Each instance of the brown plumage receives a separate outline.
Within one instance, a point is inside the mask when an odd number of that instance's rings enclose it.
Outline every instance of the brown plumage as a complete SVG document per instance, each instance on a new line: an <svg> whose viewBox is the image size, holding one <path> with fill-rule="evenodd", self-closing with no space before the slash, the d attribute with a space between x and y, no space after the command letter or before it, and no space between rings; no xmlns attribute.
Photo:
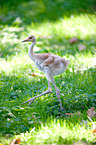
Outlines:
<svg viewBox="0 0 96 145"><path fill-rule="evenodd" d="M36 42L36 38L35 35L30 35L29 37L22 41L23 42L27 42L31 41L32 43L28 51L29 56L34 62L37 68L44 73L45 73L45 75L48 81L48 90L42 93L41 94L30 99L23 103L30 102L29 104L31 104L32 101L41 96L47 94L51 92L51 89L50 82L52 82L56 90L56 94L60 103L60 106L62 110L62 106L60 98L60 94L59 90L54 82L54 75L58 75L63 73L66 69L70 62L67 60L59 56L49 53L38 54L34 53L33 48Z"/></svg>

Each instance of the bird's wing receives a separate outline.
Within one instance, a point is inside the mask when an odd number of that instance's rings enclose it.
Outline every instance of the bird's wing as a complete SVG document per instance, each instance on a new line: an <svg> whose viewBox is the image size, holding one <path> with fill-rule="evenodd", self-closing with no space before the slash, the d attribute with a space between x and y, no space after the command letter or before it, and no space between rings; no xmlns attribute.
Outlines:
<svg viewBox="0 0 96 145"><path fill-rule="evenodd" d="M42 64L45 66L47 66L53 63L54 61L54 57L53 56L49 56L48 58L44 60Z"/></svg>
<svg viewBox="0 0 96 145"><path fill-rule="evenodd" d="M50 53L44 53L42 54L36 54L36 61L37 61L41 62L44 67L45 64L45 66L50 64L54 62L54 58L52 54Z"/></svg>

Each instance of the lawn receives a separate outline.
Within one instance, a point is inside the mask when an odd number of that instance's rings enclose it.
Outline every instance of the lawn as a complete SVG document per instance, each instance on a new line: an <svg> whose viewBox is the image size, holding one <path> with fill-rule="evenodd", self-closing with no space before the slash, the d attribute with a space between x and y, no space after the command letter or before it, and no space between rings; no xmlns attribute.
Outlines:
<svg viewBox="0 0 96 145"><path fill-rule="evenodd" d="M96 117L92 118L93 122L88 119L87 115L87 110L93 107L96 109L96 38L96 13L95 0L87 0L83 1L79 0L78 1L74 0L53 0L55 1L49 0L34 0L30 1L24 0L20 1L20 0L15 1L13 0L8 1L1 0L0 9L0 27L1 31L0 36L0 142L4 145L9 145L14 138L21 140L21 145L33 145L46 144L50 145L52 144L56 145L60 144L73 145L80 144L85 144L83 143L94 145L96 144L96 136L92 132L92 123L96 121ZM60 97L65 110L60 110L59 102L56 96L54 87L52 85L52 93L38 98L28 106L28 104L21 104L32 97L38 95L47 89L48 85L47 81L43 73L38 70L28 55L28 49L31 43L21 43L25 38L31 34L35 34L37 38L37 42L33 50L37 53L41 53L50 52L70 60L70 64L66 71L61 75L55 77L55 82L61 93ZM74 37L78 38L78 42L70 45L69 40ZM79 51L79 45L83 45L85 49Z"/></svg>

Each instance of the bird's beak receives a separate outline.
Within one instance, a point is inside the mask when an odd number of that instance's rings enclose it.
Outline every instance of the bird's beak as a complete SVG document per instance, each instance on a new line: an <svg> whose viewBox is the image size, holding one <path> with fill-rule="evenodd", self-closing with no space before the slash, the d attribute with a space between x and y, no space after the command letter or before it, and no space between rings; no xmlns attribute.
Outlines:
<svg viewBox="0 0 96 145"><path fill-rule="evenodd" d="M30 40L27 38L21 42L26 42Z"/></svg>
<svg viewBox="0 0 96 145"><path fill-rule="evenodd" d="M21 41L24 42L25 42L25 40Z"/></svg>
<svg viewBox="0 0 96 145"><path fill-rule="evenodd" d="M25 40L21 41L24 42L25 42Z"/></svg>

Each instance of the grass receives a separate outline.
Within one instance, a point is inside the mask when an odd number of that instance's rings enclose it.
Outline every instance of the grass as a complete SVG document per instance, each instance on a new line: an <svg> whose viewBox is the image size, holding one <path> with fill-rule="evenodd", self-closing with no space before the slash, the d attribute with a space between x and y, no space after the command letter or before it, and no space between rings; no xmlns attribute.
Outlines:
<svg viewBox="0 0 96 145"><path fill-rule="evenodd" d="M55 0L55 3L52 1L17 1L10 0L5 2L1 1L1 8L0 15L1 23L0 27L2 31L0 34L0 101L0 142L5 145L7 145L11 142L13 138L21 138L21 145L32 144L69 144L73 144L78 141L83 141L87 143L94 144L96 143L95 137L92 133L91 128L92 123L88 120L86 111L92 107L96 107L96 84L95 80L96 74L96 65L95 67L96 57L95 51L96 47L96 16L95 12L94 1L88 1L86 0L83 2L79 0L78 2L74 0L72 1L68 0L67 2L62 0L59 1ZM30 34L35 34L37 38L37 42L34 50L38 53L51 52L55 54L60 56L65 57L70 60L70 64L67 70L61 75L55 77L56 84L60 90L61 94L61 98L62 104L66 111L60 111L60 108L58 100L56 96L54 87L52 86L53 93L49 95L43 96L37 99L29 106L26 104L21 105L21 103L32 97L37 95L47 89L47 80L43 75L34 77L30 73L41 73L35 66L28 56L28 50L30 43L23 44L20 42ZM69 39L75 36L75 37L79 38L79 42L74 44L73 45L69 44ZM78 46L80 44L86 45L86 50L79 51ZM65 115L67 113L75 113L71 116ZM92 121L96 122L96 117L94 117Z"/></svg>
<svg viewBox="0 0 96 145"><path fill-rule="evenodd" d="M62 144L60 143L65 144L71 144L75 142L73 141L77 142L78 140L82 140L88 142L90 142L95 139L94 138L91 132L89 131L91 130L87 130L86 127L78 125L79 124L75 124L75 126L72 124L68 125L68 123L59 120L53 120L53 118L51 118L52 120L50 121L48 117L47 123L46 121L47 125L41 125L42 127L38 129L40 130L36 132L34 127L30 132L22 133L20 133L22 134L15 137L20 138L21 138L22 142L22 144L29 144L27 145L34 144ZM8 143L10 143L8 139L7 142ZM78 135L79 133L79 137ZM87 137L87 141L86 139Z"/></svg>

